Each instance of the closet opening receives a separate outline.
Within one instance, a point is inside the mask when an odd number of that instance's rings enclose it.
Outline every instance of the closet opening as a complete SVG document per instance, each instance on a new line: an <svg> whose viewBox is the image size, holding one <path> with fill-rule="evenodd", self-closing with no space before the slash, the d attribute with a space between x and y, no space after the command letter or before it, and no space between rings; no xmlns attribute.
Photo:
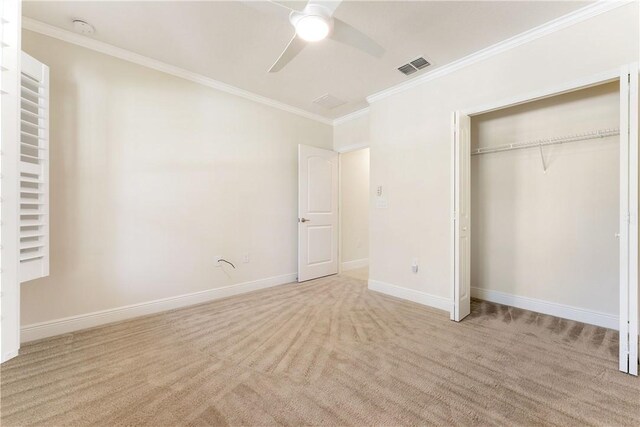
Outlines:
<svg viewBox="0 0 640 427"><path fill-rule="evenodd" d="M370 196L369 173L369 147L341 153L340 154L340 268L341 274L361 280L368 280L369 222L369 204Z"/></svg>
<svg viewBox="0 0 640 427"><path fill-rule="evenodd" d="M553 316L549 318L538 317L535 322L553 322L548 327L567 332L563 339L584 339L576 331L599 337L605 352L618 351L620 371L637 375L638 357L638 67L633 65L552 89L469 110L455 112L452 154L452 271L451 292L453 303L450 319L460 321L471 312L471 297L476 310L487 301Z"/></svg>
<svg viewBox="0 0 640 427"><path fill-rule="evenodd" d="M471 117L470 210L470 277L472 298L504 304L610 329L618 329L619 305L619 183L620 171L619 106L619 82L612 82ZM607 333L593 329L595 333Z"/></svg>

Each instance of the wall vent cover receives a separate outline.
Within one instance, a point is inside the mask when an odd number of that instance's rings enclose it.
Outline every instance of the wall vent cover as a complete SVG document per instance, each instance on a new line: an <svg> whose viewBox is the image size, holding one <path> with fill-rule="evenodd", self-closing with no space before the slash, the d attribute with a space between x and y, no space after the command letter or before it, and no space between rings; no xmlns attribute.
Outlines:
<svg viewBox="0 0 640 427"><path fill-rule="evenodd" d="M332 109L345 104L347 102L330 94L326 94L321 96L312 102L327 109Z"/></svg>
<svg viewBox="0 0 640 427"><path fill-rule="evenodd" d="M430 64L424 57L419 57L397 68L399 71L406 75L412 74L429 66Z"/></svg>

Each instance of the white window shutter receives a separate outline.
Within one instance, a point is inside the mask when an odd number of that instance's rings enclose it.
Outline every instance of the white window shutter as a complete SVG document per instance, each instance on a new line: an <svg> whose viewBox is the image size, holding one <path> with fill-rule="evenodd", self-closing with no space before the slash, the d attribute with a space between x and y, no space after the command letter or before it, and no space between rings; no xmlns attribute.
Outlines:
<svg viewBox="0 0 640 427"><path fill-rule="evenodd" d="M20 293L19 270L19 187L18 183L19 171L19 125L20 81L21 5L20 0L0 0L0 161L0 242L0 363L17 356L20 345Z"/></svg>
<svg viewBox="0 0 640 427"><path fill-rule="evenodd" d="M24 282L49 275L49 103L49 68L24 52L21 59L20 153L20 266L19 271L20 281Z"/></svg>

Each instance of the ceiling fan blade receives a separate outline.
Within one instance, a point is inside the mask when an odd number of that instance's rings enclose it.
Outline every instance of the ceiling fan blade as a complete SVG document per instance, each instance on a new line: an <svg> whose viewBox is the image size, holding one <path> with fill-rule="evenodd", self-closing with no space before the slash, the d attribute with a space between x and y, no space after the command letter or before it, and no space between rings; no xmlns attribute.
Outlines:
<svg viewBox="0 0 640 427"><path fill-rule="evenodd" d="M282 5L275 4L277 2L263 1L238 0L238 2L243 5L261 13L267 16L271 16L277 18L279 18L285 21L288 20L289 14L291 13L291 9L284 7L278 7Z"/></svg>
<svg viewBox="0 0 640 427"><path fill-rule="evenodd" d="M271 67L269 70L270 73L278 72L285 66L306 47L306 42L295 34L283 52L275 63Z"/></svg>
<svg viewBox="0 0 640 427"><path fill-rule="evenodd" d="M333 18L333 30L329 37L334 40L353 47L379 58L384 54L385 49L378 44L366 35L350 25L336 18Z"/></svg>
<svg viewBox="0 0 640 427"><path fill-rule="evenodd" d="M282 0L268 0L272 3L290 10L301 11L306 7L307 3L306 1L296 0L288 0L290 1Z"/></svg>
<svg viewBox="0 0 640 427"><path fill-rule="evenodd" d="M321 6L326 9L331 17L335 12L335 11L339 6L341 4L342 0L309 0L309 5L316 5Z"/></svg>

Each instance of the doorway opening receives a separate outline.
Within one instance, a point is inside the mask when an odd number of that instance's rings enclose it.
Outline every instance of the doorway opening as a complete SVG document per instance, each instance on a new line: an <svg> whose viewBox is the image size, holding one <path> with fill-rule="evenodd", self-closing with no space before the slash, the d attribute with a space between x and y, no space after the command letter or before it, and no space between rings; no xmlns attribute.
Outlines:
<svg viewBox="0 0 640 427"><path fill-rule="evenodd" d="M342 153L340 155L340 270L342 275L364 281L368 281L369 255L369 211L370 189L369 173L370 151L368 147Z"/></svg>

